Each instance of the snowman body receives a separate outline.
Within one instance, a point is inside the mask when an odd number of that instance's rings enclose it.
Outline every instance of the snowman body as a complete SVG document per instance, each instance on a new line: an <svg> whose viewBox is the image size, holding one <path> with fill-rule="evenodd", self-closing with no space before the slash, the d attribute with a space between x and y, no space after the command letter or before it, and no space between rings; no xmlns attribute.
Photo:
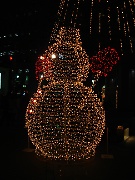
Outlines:
<svg viewBox="0 0 135 180"><path fill-rule="evenodd" d="M97 146L101 140L104 131L105 125L105 113L100 101L97 96L93 91L91 87L85 87L81 81L86 79L89 69L89 64L87 55L81 46L79 34L78 30L75 30L71 28L61 28L58 40L52 46L48 48L48 53L51 58L53 53L56 56L50 60L53 62L53 70L52 68L53 75L50 79L49 84L42 87L40 82L38 88L38 89L31 99L28 105L26 113L26 125L30 139L36 148L36 153L46 159L74 160L83 159L88 159L95 155L95 151Z"/></svg>

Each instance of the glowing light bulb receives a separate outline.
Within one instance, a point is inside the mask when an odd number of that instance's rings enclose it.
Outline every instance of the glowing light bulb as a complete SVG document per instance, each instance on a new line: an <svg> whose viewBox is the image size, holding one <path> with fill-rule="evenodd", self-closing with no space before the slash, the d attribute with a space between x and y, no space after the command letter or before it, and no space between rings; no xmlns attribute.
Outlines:
<svg viewBox="0 0 135 180"><path fill-rule="evenodd" d="M51 58L52 56L52 59L54 59L56 58L56 54L52 54Z"/></svg>

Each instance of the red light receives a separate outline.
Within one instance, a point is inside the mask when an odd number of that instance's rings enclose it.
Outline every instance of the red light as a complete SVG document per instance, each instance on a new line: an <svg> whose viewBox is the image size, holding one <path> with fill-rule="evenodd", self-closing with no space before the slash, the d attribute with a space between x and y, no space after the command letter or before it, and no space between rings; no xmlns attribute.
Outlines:
<svg viewBox="0 0 135 180"><path fill-rule="evenodd" d="M10 61L14 60L13 59L11 55L10 57Z"/></svg>

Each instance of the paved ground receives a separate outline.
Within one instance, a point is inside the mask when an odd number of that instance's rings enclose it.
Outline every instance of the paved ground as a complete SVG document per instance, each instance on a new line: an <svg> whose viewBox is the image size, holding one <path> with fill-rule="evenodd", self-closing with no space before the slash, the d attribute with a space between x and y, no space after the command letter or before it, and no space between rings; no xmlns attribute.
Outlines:
<svg viewBox="0 0 135 180"><path fill-rule="evenodd" d="M0 180L11 180L9 179L18 180L62 180L105 180L111 179L119 180L117 179L124 180L134 179L135 170L134 166L135 160L135 140L134 136L130 136L125 142L117 142L113 143L109 142L108 147L108 153L112 158L101 158L101 156L107 153L106 143L105 141L101 142L101 143L97 150L95 157L91 160L83 162L77 163L54 163L42 161L35 155L34 151L30 152L26 151L28 147L28 142L27 135L26 131L22 128L12 128L2 127L0 132L1 150L1 158L0 162L1 166L0 176ZM30 149L34 148L30 144Z"/></svg>

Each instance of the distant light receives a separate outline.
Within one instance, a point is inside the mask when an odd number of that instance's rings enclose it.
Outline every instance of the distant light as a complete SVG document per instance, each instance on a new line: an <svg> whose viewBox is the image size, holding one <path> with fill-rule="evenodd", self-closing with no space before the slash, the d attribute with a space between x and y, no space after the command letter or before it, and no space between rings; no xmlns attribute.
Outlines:
<svg viewBox="0 0 135 180"><path fill-rule="evenodd" d="M28 73L29 71L29 69L25 69L25 72Z"/></svg>
<svg viewBox="0 0 135 180"><path fill-rule="evenodd" d="M13 59L13 57L11 56L9 58L11 62Z"/></svg>
<svg viewBox="0 0 135 180"><path fill-rule="evenodd" d="M17 70L19 71L20 74L22 71L22 69Z"/></svg>
<svg viewBox="0 0 135 180"><path fill-rule="evenodd" d="M131 76L134 77L135 75L135 70L133 69L131 69Z"/></svg>
<svg viewBox="0 0 135 180"><path fill-rule="evenodd" d="M133 69L131 71L133 75L135 72L135 70Z"/></svg>

